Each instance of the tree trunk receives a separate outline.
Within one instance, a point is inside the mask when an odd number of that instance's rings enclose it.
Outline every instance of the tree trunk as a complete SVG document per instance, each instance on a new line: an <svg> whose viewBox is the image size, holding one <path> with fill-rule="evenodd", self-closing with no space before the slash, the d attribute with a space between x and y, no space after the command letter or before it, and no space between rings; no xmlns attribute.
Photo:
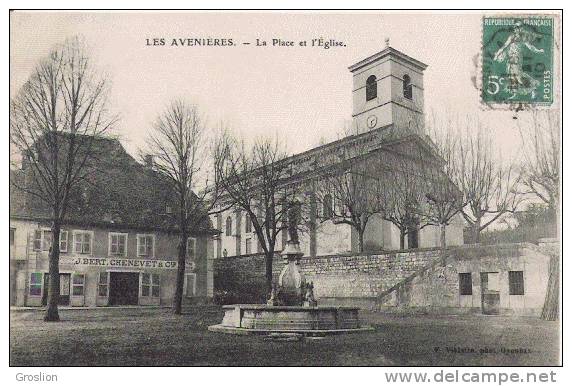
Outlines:
<svg viewBox="0 0 572 386"><path fill-rule="evenodd" d="M447 248L446 247L446 225L444 224L440 224L440 247L443 249Z"/></svg>
<svg viewBox="0 0 572 386"><path fill-rule="evenodd" d="M480 243L481 223L482 219L481 217L477 217L474 224L473 225L473 240L475 244L476 244Z"/></svg>
<svg viewBox="0 0 572 386"><path fill-rule="evenodd" d="M358 231L358 244L359 242L358 249L361 254L364 250L364 230L360 231Z"/></svg>
<svg viewBox="0 0 572 386"><path fill-rule="evenodd" d="M58 221L54 221L51 228L52 240L52 244L49 255L49 280L47 306L46 313L44 317L44 321L59 321L58 302L59 304L60 286L59 263L59 253L60 255L59 242L60 230L61 226Z"/></svg>
<svg viewBox="0 0 572 386"><path fill-rule="evenodd" d="M406 234L405 230L400 229L400 248L401 250L405 249L405 240Z"/></svg>
<svg viewBox="0 0 572 386"><path fill-rule="evenodd" d="M272 291L273 275L273 260L274 254L273 250L269 250L269 251L265 253L265 269L266 289L266 293L268 299Z"/></svg>
<svg viewBox="0 0 572 386"><path fill-rule="evenodd" d="M441 264L443 267L446 266L446 225L444 224L440 224L440 239L441 259Z"/></svg>
<svg viewBox="0 0 572 386"><path fill-rule="evenodd" d="M550 259L549 277L544 305L542 310L541 317L543 320L554 321L559 319L559 278L560 274L559 259L557 255L552 255Z"/></svg>
<svg viewBox="0 0 572 386"><path fill-rule="evenodd" d="M178 315L182 314L182 302L184 281L186 264L187 244L187 237L186 232L181 232L180 234L178 250L177 268L176 287L174 297L173 310L174 314Z"/></svg>

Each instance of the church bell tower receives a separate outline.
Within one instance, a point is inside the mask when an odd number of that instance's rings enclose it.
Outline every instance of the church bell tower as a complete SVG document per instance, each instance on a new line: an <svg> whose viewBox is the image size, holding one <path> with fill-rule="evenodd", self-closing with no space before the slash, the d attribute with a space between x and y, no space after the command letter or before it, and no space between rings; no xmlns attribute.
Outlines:
<svg viewBox="0 0 572 386"><path fill-rule="evenodd" d="M353 102L353 123L360 132L381 128L391 124L397 132L404 134L411 133L424 135L424 117L423 72L427 67L427 65L389 46L389 39L386 39L386 48L379 52L360 61L349 67L353 77L353 88L352 92Z"/></svg>

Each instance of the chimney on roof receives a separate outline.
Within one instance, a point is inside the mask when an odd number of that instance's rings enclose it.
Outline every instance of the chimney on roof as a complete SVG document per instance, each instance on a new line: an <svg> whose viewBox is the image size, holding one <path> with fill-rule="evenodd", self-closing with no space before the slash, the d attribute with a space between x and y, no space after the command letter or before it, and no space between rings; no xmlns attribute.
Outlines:
<svg viewBox="0 0 572 386"><path fill-rule="evenodd" d="M154 166L154 159L153 155L149 154L148 154L144 156L144 158L145 166L152 169Z"/></svg>

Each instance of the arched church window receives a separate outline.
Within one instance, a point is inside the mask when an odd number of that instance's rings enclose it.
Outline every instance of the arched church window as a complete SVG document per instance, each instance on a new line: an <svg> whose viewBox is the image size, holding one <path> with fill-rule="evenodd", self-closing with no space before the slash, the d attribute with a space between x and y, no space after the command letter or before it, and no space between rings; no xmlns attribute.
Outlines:
<svg viewBox="0 0 572 386"><path fill-rule="evenodd" d="M322 213L324 218L331 218L333 214L332 201L332 197L329 193L324 196L323 209Z"/></svg>
<svg viewBox="0 0 572 386"><path fill-rule="evenodd" d="M375 76L376 75L372 75L367 78L366 83L366 101L368 101L376 98L377 96L377 80Z"/></svg>
<svg viewBox="0 0 572 386"><path fill-rule="evenodd" d="M225 231L226 236L231 236L232 234L232 219L229 215L226 220L226 233Z"/></svg>
<svg viewBox="0 0 572 386"><path fill-rule="evenodd" d="M403 78L403 94L404 98L411 99L412 99L412 88L411 79L409 75L404 75Z"/></svg>

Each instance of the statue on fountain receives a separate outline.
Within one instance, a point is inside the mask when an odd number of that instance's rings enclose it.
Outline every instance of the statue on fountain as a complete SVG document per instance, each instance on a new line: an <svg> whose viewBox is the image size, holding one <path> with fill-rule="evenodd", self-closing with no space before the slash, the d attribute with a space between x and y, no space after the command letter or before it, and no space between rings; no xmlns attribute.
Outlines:
<svg viewBox="0 0 572 386"><path fill-rule="evenodd" d="M315 307L317 306L317 302L315 299L313 289L314 291L314 287L313 282L309 282L311 283L306 283L305 288L305 292L304 301L302 305L305 307Z"/></svg>
<svg viewBox="0 0 572 386"><path fill-rule="evenodd" d="M286 261L286 265L281 272L278 281L278 287L274 284L269 298L266 304L270 305L301 306L307 304L314 307L317 303L314 298L313 291L313 283L309 289L300 270L300 259L303 255L299 246L298 226L300 214L300 204L295 202L290 205L288 212L288 240L282 254Z"/></svg>

